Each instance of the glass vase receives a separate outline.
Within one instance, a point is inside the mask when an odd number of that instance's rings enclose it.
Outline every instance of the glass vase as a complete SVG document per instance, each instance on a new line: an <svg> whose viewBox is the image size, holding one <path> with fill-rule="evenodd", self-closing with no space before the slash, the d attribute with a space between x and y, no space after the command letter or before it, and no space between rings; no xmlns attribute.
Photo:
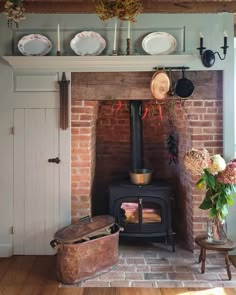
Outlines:
<svg viewBox="0 0 236 295"><path fill-rule="evenodd" d="M216 244L222 244L226 243L227 239L227 224L226 219L212 218L207 223L207 236L208 242L210 242Z"/></svg>

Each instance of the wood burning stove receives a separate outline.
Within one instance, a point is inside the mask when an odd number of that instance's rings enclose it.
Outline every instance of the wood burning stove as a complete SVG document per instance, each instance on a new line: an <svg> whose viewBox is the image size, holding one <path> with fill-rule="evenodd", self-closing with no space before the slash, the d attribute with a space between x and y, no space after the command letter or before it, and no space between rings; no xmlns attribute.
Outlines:
<svg viewBox="0 0 236 295"><path fill-rule="evenodd" d="M140 186L124 182L125 183L109 185L109 214L113 215L116 219L117 223L123 227L124 231L120 233L121 236L132 237L165 237L165 240L170 242L172 246L172 250L175 251L174 233L172 229L171 212L172 195L170 186L165 181L156 181L149 185Z"/></svg>
<svg viewBox="0 0 236 295"><path fill-rule="evenodd" d="M171 188L165 181L155 181L150 184L142 185L133 184L129 181L118 184L109 185L109 214L114 216L116 218L116 222L124 228L124 231L120 233L121 236L138 237L165 237L166 241L170 241L172 245L172 250L175 251L174 235L172 230L171 217L171 201L172 197ZM130 137L131 159L131 171L135 171L143 168L143 137L142 122L140 114L142 111L142 101L130 101Z"/></svg>

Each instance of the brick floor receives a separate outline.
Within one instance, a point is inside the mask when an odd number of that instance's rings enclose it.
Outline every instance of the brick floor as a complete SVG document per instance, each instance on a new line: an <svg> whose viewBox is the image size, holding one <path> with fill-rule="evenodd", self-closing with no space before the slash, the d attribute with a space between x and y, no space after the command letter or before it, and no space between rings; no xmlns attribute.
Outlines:
<svg viewBox="0 0 236 295"><path fill-rule="evenodd" d="M217 287L236 287L236 268L231 264L232 279L230 282L227 276L224 259L221 254L214 252L207 252L206 267L205 273L201 275L200 266L198 262L199 251L192 253L176 246L176 251L172 252L170 246L157 243L146 242L141 244L136 242L127 244L120 243L119 248L119 255L118 264L112 270L82 282L76 285L83 287L102 287L106 286L115 287L161 287L165 288L186 287L192 288Z"/></svg>

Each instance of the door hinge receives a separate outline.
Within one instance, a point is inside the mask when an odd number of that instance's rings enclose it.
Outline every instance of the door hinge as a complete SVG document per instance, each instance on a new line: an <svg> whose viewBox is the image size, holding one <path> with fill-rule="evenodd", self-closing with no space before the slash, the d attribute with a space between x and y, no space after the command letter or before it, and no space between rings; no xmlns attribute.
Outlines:
<svg viewBox="0 0 236 295"><path fill-rule="evenodd" d="M14 235L12 234L14 234L14 230L12 225L10 228L10 234Z"/></svg>
<svg viewBox="0 0 236 295"><path fill-rule="evenodd" d="M11 127L11 134L14 135L15 128L13 127Z"/></svg>

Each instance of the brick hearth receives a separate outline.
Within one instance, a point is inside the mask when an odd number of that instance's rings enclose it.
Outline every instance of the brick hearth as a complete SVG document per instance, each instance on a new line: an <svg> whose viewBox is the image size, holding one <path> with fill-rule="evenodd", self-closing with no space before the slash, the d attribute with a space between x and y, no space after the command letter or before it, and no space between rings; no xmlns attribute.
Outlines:
<svg viewBox="0 0 236 295"><path fill-rule="evenodd" d="M134 99L141 99L149 106L154 105L154 114L150 113L143 121L145 166L154 170L154 178L166 178L172 182L175 195L174 222L178 237L184 240L188 249L194 250L194 237L205 229L207 213L198 207L204 195L195 188L197 178L193 179L183 166L183 154L192 147L206 147L211 154L222 153L223 148L222 87L222 73L218 71L206 71L202 72L187 72L186 77L191 79L195 87L194 95L181 104L175 99L173 111L163 105L163 120L161 120L158 106L151 97L150 88L150 82L153 72L91 73L72 73L72 130L72 222L88 214L95 214L106 213L107 207L106 191L108 186L112 181L127 177L130 165L129 144L129 120L128 101ZM166 145L166 139L170 132L167 113L172 117L179 137L179 164L169 166ZM123 104L120 112L115 112L118 100L122 100ZM175 71L172 75L174 81L181 77L181 73Z"/></svg>
<svg viewBox="0 0 236 295"><path fill-rule="evenodd" d="M227 288L236 287L236 268L231 264L232 281L229 281L227 276L224 257L220 253L214 252L207 253L206 266L206 270L204 274L201 273L200 265L198 261L199 252L193 253L178 247L174 253L170 251L170 247L160 244L147 242L139 243L122 243L119 247L119 255L118 264L111 270L98 273L93 277L76 285L84 287L140 287L151 288L155 287L162 288L180 288L184 287L191 288L211 288L222 287Z"/></svg>

